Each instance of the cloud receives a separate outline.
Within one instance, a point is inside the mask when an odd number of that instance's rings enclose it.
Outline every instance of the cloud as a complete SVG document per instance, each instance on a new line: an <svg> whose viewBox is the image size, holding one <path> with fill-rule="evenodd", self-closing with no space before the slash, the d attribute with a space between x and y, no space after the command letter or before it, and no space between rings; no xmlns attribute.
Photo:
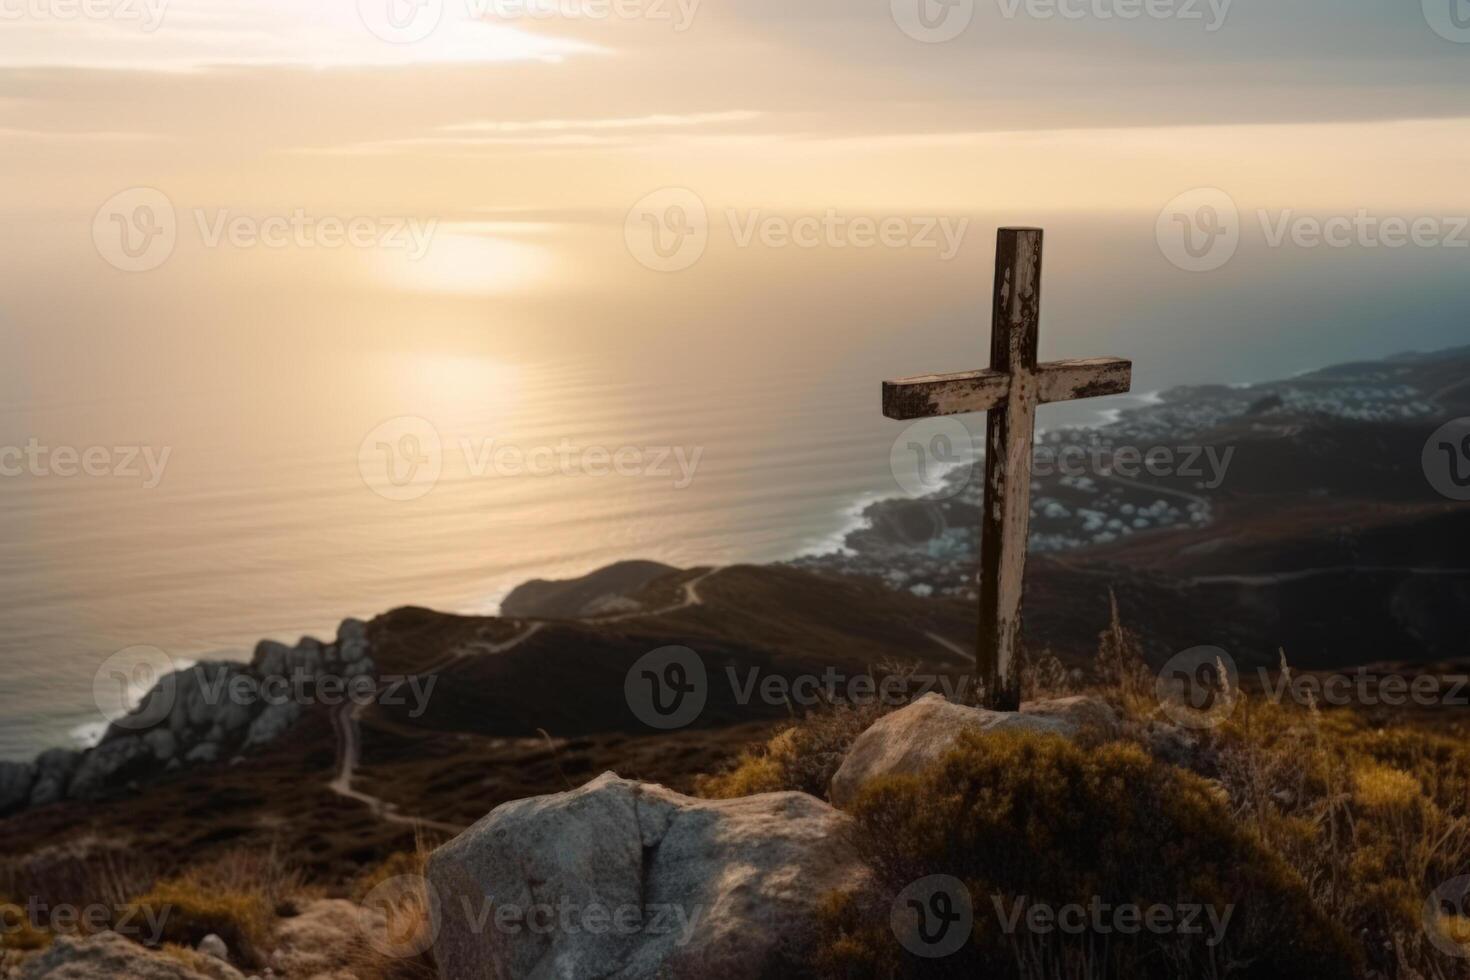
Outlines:
<svg viewBox="0 0 1470 980"><path fill-rule="evenodd" d="M551 119L520 121L482 121L461 123L440 127L448 132L505 133L535 133L591 130L667 129L735 122L744 122L759 118L765 114L755 111L731 111L684 114L656 114L630 118L572 119Z"/></svg>
<svg viewBox="0 0 1470 980"><path fill-rule="evenodd" d="M657 113L634 117L570 119L480 120L448 124L437 128L438 135L416 136L390 140L362 142L338 146L299 148L293 152L335 155L373 155L443 150L447 152L507 148L554 150L600 149L647 146L670 135L693 129L745 123L763 118L764 113L747 109L687 114Z"/></svg>
<svg viewBox="0 0 1470 980"><path fill-rule="evenodd" d="M607 53L594 43L530 30L516 24L487 22L444 0L428 0L418 8L433 16L422 25L426 30L395 33L396 22L378 17L378 9L399 0L94 0L89 6L57 0L4 0L6 45L0 52L0 67L25 68L60 67L155 72L195 72L223 66L294 66L319 69L365 66L389 68L428 64L482 64L527 61L557 61L574 56ZM82 16L79 10L96 10L96 15Z"/></svg>

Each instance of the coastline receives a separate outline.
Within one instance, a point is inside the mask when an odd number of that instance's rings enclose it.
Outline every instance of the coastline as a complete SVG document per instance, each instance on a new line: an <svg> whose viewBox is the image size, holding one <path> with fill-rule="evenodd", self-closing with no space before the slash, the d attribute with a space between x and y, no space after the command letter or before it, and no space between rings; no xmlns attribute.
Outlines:
<svg viewBox="0 0 1470 980"><path fill-rule="evenodd" d="M1385 375L1466 352L1462 347L1429 354L1397 355L1387 360L1326 367L1275 381L1179 387L1127 396L1134 403L1101 411L1095 424L1049 427L1038 432L1038 446L1053 439L1094 440L1120 435L1139 442L1160 438L1188 439L1224 419L1237 417L1265 399L1281 399L1284 393L1319 411L1324 408L1319 388L1351 382L1352 370ZM929 502L903 496L895 484L893 491L866 490L839 510L836 530L812 538L775 564L818 565L840 573L861 566L889 578L895 587L918 588L920 594L967 595L973 584L962 582L967 543L972 547L973 529L963 522L950 527L950 537L922 542L888 540L874 529L875 517L886 512L929 506ZM1385 383L1381 391L1370 391L1355 402L1337 405L1344 418L1392 414L1411 419L1427 413L1423 392L1400 392ZM892 556L917 544L923 545L909 564L931 563L950 581L942 586L908 568L901 576L889 576ZM116 715L70 725L66 743L81 748L94 747ZM469 616L497 615L513 584L479 600L450 606L448 611ZM1057 550L1097 541L1042 528L1033 541L1033 550ZM232 648L174 659L177 669L185 669L201 660L249 663L249 650ZM1193 527L1197 514L1181 513L1175 523ZM947 467L946 479L971 464L960 462ZM1151 489L1156 494L1184 493L1161 486ZM962 507L979 503L960 496L955 503ZM1121 527L1118 536L1132 533L1133 528ZM1126 503L1137 510L1144 503ZM868 539L854 547L854 539Z"/></svg>

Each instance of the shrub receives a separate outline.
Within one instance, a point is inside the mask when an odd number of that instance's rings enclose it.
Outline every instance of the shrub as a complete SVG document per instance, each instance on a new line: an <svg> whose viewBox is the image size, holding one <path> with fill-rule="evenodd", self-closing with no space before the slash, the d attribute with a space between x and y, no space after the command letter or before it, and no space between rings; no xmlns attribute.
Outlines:
<svg viewBox="0 0 1470 980"><path fill-rule="evenodd" d="M358 877L351 889L353 902L383 916L383 937L388 948L396 948L397 956L373 943L363 943L353 947L349 974L361 980L438 980L431 949L416 950L429 944L433 912L424 871L433 848L420 837L414 850L396 853Z"/></svg>
<svg viewBox="0 0 1470 980"><path fill-rule="evenodd" d="M1465 873L1470 850L1470 751L1459 741L1407 727L1368 731L1361 716L1353 711L1324 711L1244 697L1231 718L1212 735L1221 783L1235 818L1290 864L1307 883L1315 906L1358 938L1372 975L1399 978L1470 976L1470 961L1453 959L1429 943L1424 920L1425 900L1442 884ZM1444 923L1446 935L1459 935L1461 923Z"/></svg>
<svg viewBox="0 0 1470 980"><path fill-rule="evenodd" d="M892 777L869 784L852 807L857 845L874 866L877 887L869 894L831 896L823 920L827 931L814 965L830 976L922 975L1056 977L1350 977L1356 957L1346 936L1314 907L1299 875L1237 825L1205 780L1150 759L1140 748L1118 742L1088 751L1054 735L964 733L946 759L923 776ZM1049 933L1041 937L1001 925L1017 908L1032 904L1089 907L1095 900L1109 905L1213 907L1219 916L1231 915L1222 941L1212 947L1208 925L1202 934ZM926 960L903 953L889 927L890 902L911 882L939 873L963 880L973 899L976 923L970 943L944 960Z"/></svg>
<svg viewBox="0 0 1470 980"><path fill-rule="evenodd" d="M0 901L0 950L33 951L45 948L50 944L51 937L48 932L35 926L24 908L19 905Z"/></svg>
<svg viewBox="0 0 1470 980"><path fill-rule="evenodd" d="M262 892L237 890L214 886L194 874L159 882L131 903L128 910L137 921L159 924L162 943L195 947L208 934L215 934L225 941L232 954L244 964L253 966L262 964L262 951L268 949L273 916L272 906Z"/></svg>
<svg viewBox="0 0 1470 980"><path fill-rule="evenodd" d="M696 780L695 791L706 798L725 799L771 792L795 790L825 799L830 781L856 738L891 708L877 702L856 705L841 703L816 711L779 732L765 743L743 752L730 770L711 776L701 776Z"/></svg>

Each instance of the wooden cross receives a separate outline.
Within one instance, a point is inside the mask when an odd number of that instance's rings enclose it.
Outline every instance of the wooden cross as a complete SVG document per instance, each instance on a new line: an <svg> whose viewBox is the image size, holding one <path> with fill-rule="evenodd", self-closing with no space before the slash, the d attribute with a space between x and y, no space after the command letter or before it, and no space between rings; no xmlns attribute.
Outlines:
<svg viewBox="0 0 1470 980"><path fill-rule="evenodd" d="M1125 393L1131 389L1132 361L1116 358L1077 359L1037 364L1043 233L1039 228L1002 228L997 235L990 369L957 374L918 376L883 383L883 412L888 419L905 420L987 411L986 470L981 531L980 620L977 669L984 684L986 708L1013 712L1021 706L1017 656L1021 641L1021 604L1030 512L1030 491L1036 407L1041 404Z"/></svg>

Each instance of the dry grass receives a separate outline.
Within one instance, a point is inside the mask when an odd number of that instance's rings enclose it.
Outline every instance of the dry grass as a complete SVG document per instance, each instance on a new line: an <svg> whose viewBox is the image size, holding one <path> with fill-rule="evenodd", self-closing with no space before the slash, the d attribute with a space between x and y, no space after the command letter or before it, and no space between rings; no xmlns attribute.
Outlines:
<svg viewBox="0 0 1470 980"><path fill-rule="evenodd" d="M123 842L104 843L94 838L79 838L64 845L42 848L21 856L0 857L0 895L25 896L49 906L102 904L118 908L151 886L161 873L159 867Z"/></svg>
<svg viewBox="0 0 1470 980"><path fill-rule="evenodd" d="M1182 853L1194 853L1199 873L1219 873L1218 850L1272 871L1272 914L1257 918L1256 939L1270 934L1270 919L1282 918L1352 938L1352 975L1377 980L1470 980L1470 958L1450 957L1431 942L1425 926L1425 901L1444 882L1470 872L1470 745L1407 725L1378 728L1361 713L1278 702L1244 691L1230 691L1234 709L1218 728L1183 733L1161 711L1138 637L1122 623L1114 602L1111 621L1098 640L1096 683L1085 686L1045 655L1023 670L1023 688L1029 700L1088 692L1114 703L1123 718L1123 745L1075 748L1087 758L1069 760L1077 784L1081 765L1123 765L1135 797L1141 780L1156 787L1153 811L1128 824L1128 798L1098 809L1094 826L1075 833L1113 857L1091 886L1102 891L1115 885L1107 876L1133 874L1130 863L1156 870ZM1036 779L1037 760L1008 757L966 785L958 772L910 792L918 795L900 807L889 799L887 817L870 810L865 853L881 854L884 847L907 849L911 857L934 841L969 840L967 847L934 860L925 871L963 876L976 855L1015 852L1027 858L1010 883L1034 890L1040 863L1066 851L1065 837L1039 849L1033 837L1007 842L963 825L988 819L984 808L963 819L934 817L963 783L982 796L998 785ZM742 756L733 769L700 781L702 795L725 797L780 790L802 790L821 797L850 743L884 712L840 704L806 717ZM829 973L851 976L875 975L861 964L866 955L902 976L902 963L891 960L893 936L867 932L873 921L854 896L831 896L824 960ZM1153 838L1146 818L1166 812L1171 779L1204 779L1188 795L1210 800L1197 819L1177 821L1167 840ZM1219 976L1252 976L1260 951L1232 962L1191 963L1189 969ZM1444 912L1437 923L1442 936L1470 948L1470 918ZM1339 949L1328 964L1313 963L1305 975L1341 974L1347 960ZM1082 959L1047 965L1084 978L1098 967ZM1051 805L1029 804L1031 836L1051 818ZM1179 962L1178 949L1151 953L1149 963ZM1225 875L1220 894L1247 903ZM1075 812L1078 800L1068 797L1054 806ZM1014 974L1016 949L1001 973ZM1158 850L1132 853L1151 839ZM1131 964L1141 977L1154 967ZM931 962L925 975L943 975Z"/></svg>
<svg viewBox="0 0 1470 980"><path fill-rule="evenodd" d="M1430 943L1424 920L1424 904L1437 887L1470 869L1470 746L1409 725L1377 727L1362 713L1350 709L1322 710L1313 702L1279 701L1238 689L1232 711L1220 726L1200 733L1189 765L1216 783L1232 818L1259 842L1287 862L1305 884L1313 906L1355 936L1366 957L1365 976L1404 980L1443 980L1470 977L1470 945L1465 958L1449 957ZM1120 624L1114 607L1114 620L1100 641L1099 661L1107 667L1100 693L1122 706L1132 738L1159 726L1160 713L1136 637ZM1470 935L1465 920L1445 921L1445 936ZM1292 670L1283 651L1277 681L1290 689Z"/></svg>
<svg viewBox="0 0 1470 980"><path fill-rule="evenodd" d="M24 907L18 904L0 902L0 951L10 951L29 952L46 948L51 942L51 934L45 930L38 928L32 923Z"/></svg>
<svg viewBox="0 0 1470 980"><path fill-rule="evenodd" d="M274 910L262 892L220 887L209 882L207 878L191 873L178 878L161 881L131 902L129 909L138 921L158 922L162 929L161 940L165 943L194 947L208 935L214 934L223 939L235 959L248 966L262 966L274 919Z"/></svg>
<svg viewBox="0 0 1470 980"><path fill-rule="evenodd" d="M695 791L698 795L713 799L725 799L793 789L825 799L830 781L854 741L875 722L894 707L875 701L859 704L837 703L812 712L801 721L782 730L766 742L745 750L728 771L696 779Z"/></svg>
<svg viewBox="0 0 1470 980"><path fill-rule="evenodd" d="M432 914L425 873L427 862L433 848L420 836L414 850L395 854L359 877L351 886L353 901L383 916L381 931L376 933L377 941L354 946L347 968L351 975L362 980L438 980L430 946L432 939Z"/></svg>
<svg viewBox="0 0 1470 980"><path fill-rule="evenodd" d="M1012 976L1031 979L1128 977L1146 980L1226 976L1348 978L1354 976L1355 954L1346 934L1310 902L1300 877L1230 817L1205 779L1158 763L1137 746L1120 742L1090 750L1054 734L965 732L942 763L922 776L892 776L869 783L851 807L859 849L871 860L879 886L875 894L834 899L829 908L827 940L816 961L826 976ZM1027 904L1087 906L1096 900L1106 907L1196 906L1231 912L1222 942L1181 930L1073 934L1002 928L995 909ZM888 924L893 897L913 882L940 873L965 882L975 910L975 931L969 943L940 963L903 956Z"/></svg>

